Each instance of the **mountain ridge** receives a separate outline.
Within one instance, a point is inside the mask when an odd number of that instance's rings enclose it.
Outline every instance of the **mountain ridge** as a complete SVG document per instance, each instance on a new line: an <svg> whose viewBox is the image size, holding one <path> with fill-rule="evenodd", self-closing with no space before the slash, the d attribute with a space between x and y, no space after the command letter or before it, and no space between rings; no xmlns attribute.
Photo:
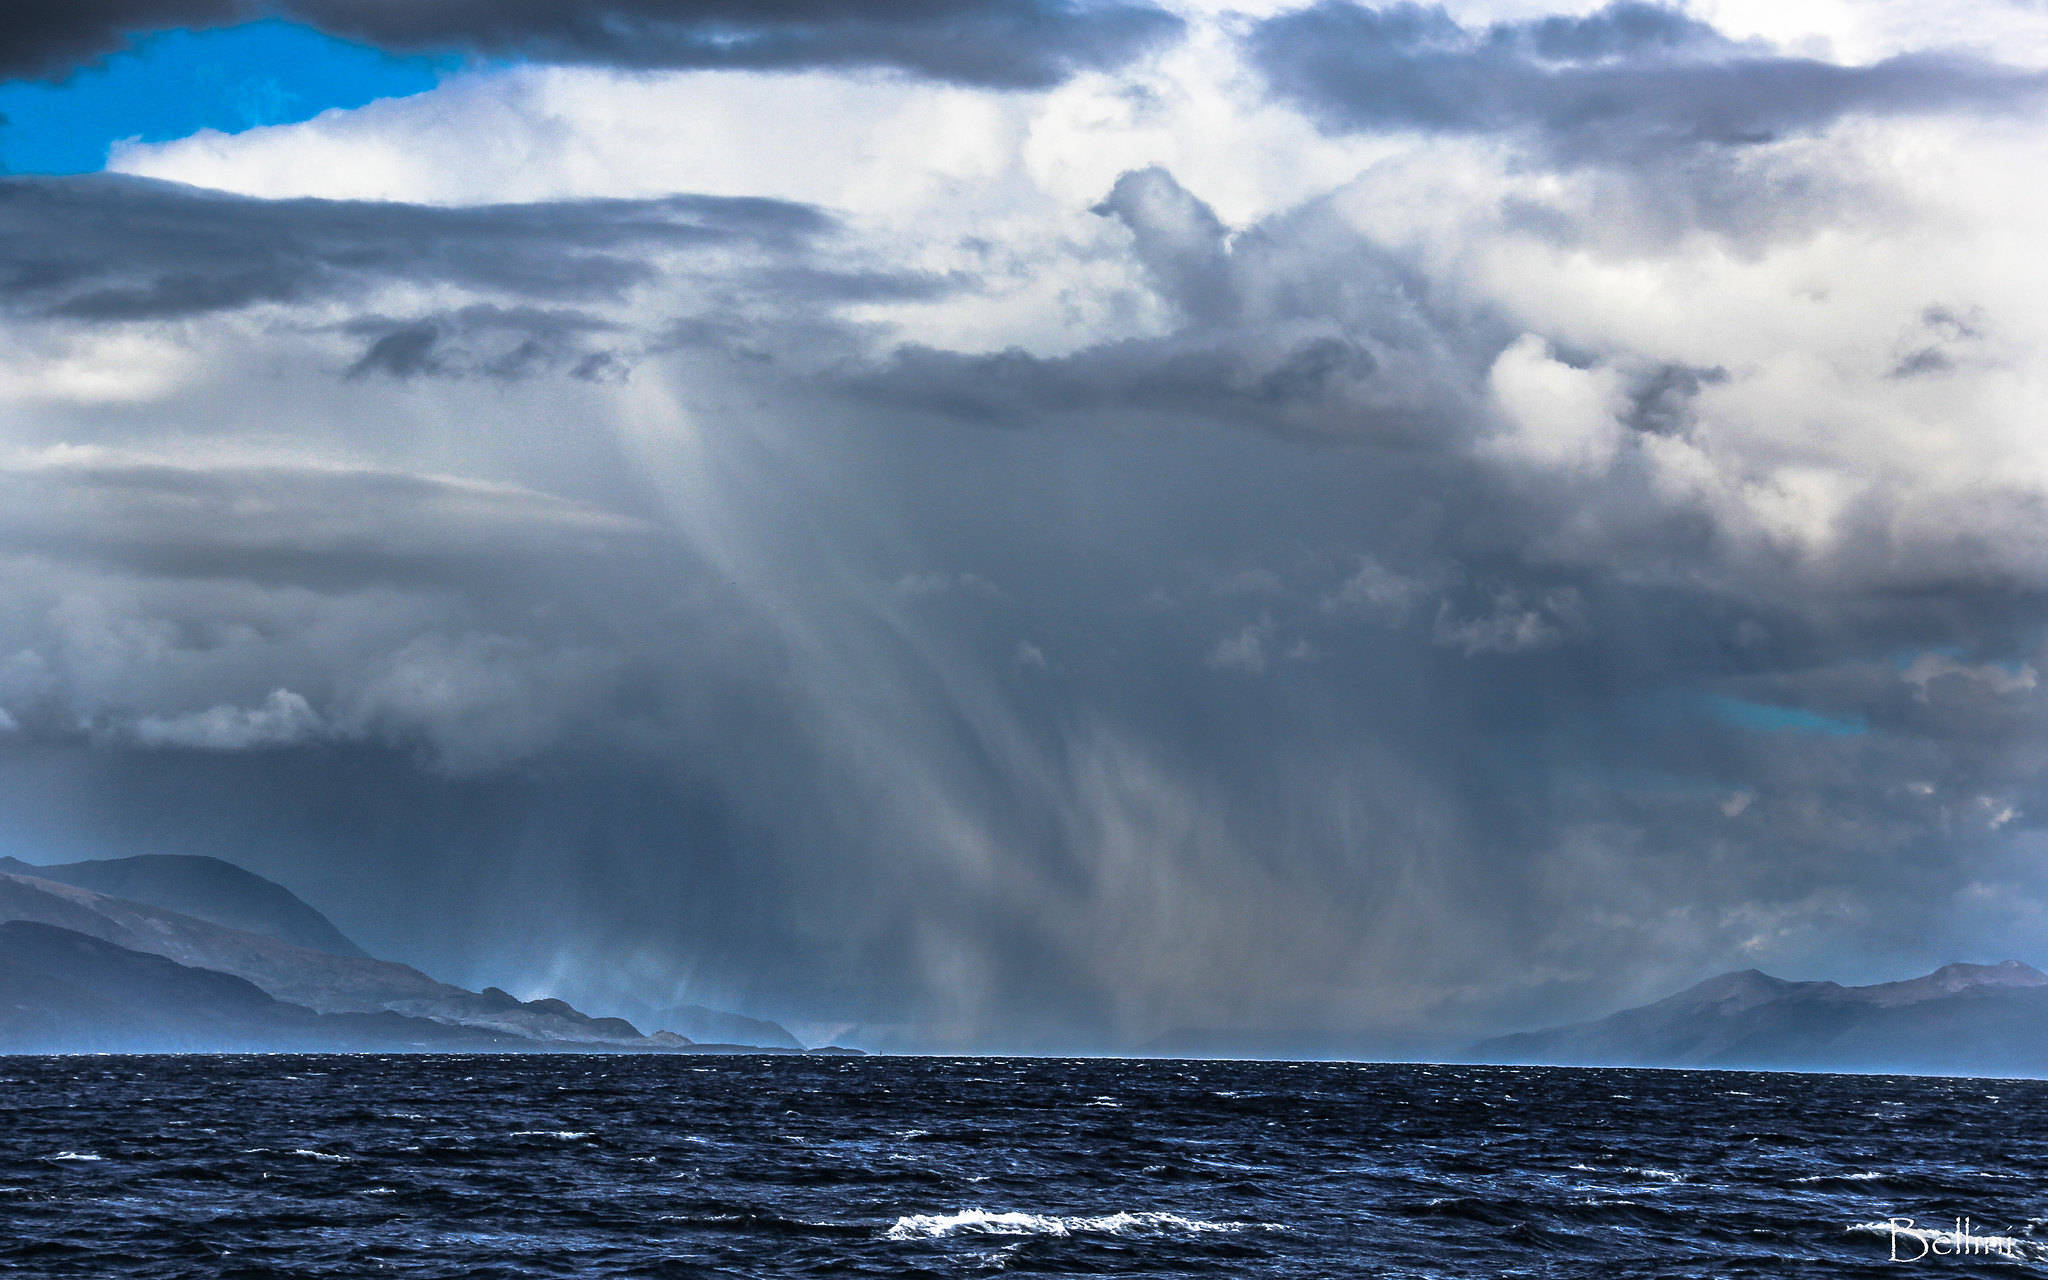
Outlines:
<svg viewBox="0 0 2048 1280"><path fill-rule="evenodd" d="M1479 1060L1538 1064L1898 1071L1939 1074L2048 1074L2048 975L2015 959L1988 965L1952 963L1915 978L1860 986L1783 979L1752 969L1717 975L1662 999L1593 1020L1493 1037L1471 1046L1468 1055Z"/></svg>
<svg viewBox="0 0 2048 1280"><path fill-rule="evenodd" d="M96 1052L125 1053L279 1051L530 1051L534 1049L604 1049L605 1045L531 1041L519 1036L395 1013L322 1013L271 997L253 982L221 972L184 965L166 957L126 948L85 933L37 921L13 919L0 924L0 1051L15 1053Z"/></svg>
<svg viewBox="0 0 2048 1280"><path fill-rule="evenodd" d="M70 933L129 954L155 957L188 970L218 974L248 984L267 998L315 1017L411 1020L361 1028L375 1042L448 1044L449 1035L421 1033L421 1026L448 1028L460 1047L553 1046L623 1050L804 1051L776 1025L725 1014L715 1026L781 1032L782 1042L758 1045L720 1037L711 1045L664 1028L647 1035L627 1019L590 1016L555 998L522 1001L495 986L476 992L438 981L406 965L367 956L286 890L216 859L161 862L113 859L111 872L83 862L59 866L71 879L59 880L32 874L44 868L0 858L0 923L23 922ZM125 882L139 877L148 888L172 887L152 896L171 897L206 883L229 885L229 904L206 914L233 917L253 884L266 887L254 900L275 909L282 899L304 909L260 912L270 922L317 921L356 954L308 946L75 884L79 879ZM33 978L34 958L0 956L12 966L13 993L34 990L56 1000L64 984L48 974ZM130 961L102 958L101 978L124 972L141 980L151 971ZM74 993L80 1008L121 1006L119 992ZM53 1006L37 1013L48 1025L84 1026ZM36 1011L18 997L12 1005L16 1024ZM29 950L45 959L66 953L42 941ZM339 1034L356 1023L334 1022L319 1034Z"/></svg>
<svg viewBox="0 0 2048 1280"><path fill-rule="evenodd" d="M39 865L0 855L0 872L28 875L191 916L217 925L271 937L285 943L352 958L369 959L369 954L342 933L328 918L284 886L222 859L201 855L144 854L120 858Z"/></svg>

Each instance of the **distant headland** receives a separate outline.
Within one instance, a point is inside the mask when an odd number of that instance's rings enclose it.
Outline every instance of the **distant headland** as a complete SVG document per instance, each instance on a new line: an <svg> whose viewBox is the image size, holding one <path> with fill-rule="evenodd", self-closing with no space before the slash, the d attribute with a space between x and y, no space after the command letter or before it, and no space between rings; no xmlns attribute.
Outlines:
<svg viewBox="0 0 2048 1280"><path fill-rule="evenodd" d="M1788 981L1752 969L1720 975L1652 1004L1589 1022L1494 1037L1471 1047L1470 1056L1483 1061L1533 1064L1815 1070L1883 1073L2048 1076L2048 974L2009 959L1996 965L1950 964L1912 980L1847 987L1830 981Z"/></svg>
<svg viewBox="0 0 2048 1280"><path fill-rule="evenodd" d="M777 1023L693 1006L662 1010L658 1029L647 1032L619 1017L591 1017L557 998L523 1001L493 986L476 992L438 981L411 967L369 956L320 913L281 886L218 858L146 855L44 867L0 857L0 1023L0 1053L313 1051L636 1052L852 1053L832 1045L809 1051Z"/></svg>

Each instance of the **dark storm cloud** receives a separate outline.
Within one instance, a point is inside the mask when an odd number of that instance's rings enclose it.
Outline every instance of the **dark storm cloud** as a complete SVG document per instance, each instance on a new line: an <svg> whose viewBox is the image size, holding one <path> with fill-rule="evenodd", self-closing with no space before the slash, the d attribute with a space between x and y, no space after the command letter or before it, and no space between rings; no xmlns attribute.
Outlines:
<svg viewBox="0 0 2048 1280"><path fill-rule="evenodd" d="M14 311L89 322L160 319L357 293L384 283L444 284L547 301L614 300L655 275L648 258L654 252L742 246L791 250L835 226L826 215L805 206L765 199L676 196L645 200L595 200L448 208L388 202L258 199L127 177L0 179L0 305Z"/></svg>
<svg viewBox="0 0 2048 1280"><path fill-rule="evenodd" d="M441 337L441 330L432 323L414 323L395 328L374 339L362 357L349 370L349 377L362 377L376 372L400 378L446 373L448 367L435 353Z"/></svg>
<svg viewBox="0 0 2048 1280"><path fill-rule="evenodd" d="M1910 378L1951 372L1981 344L1986 336L1981 329L1981 316L1959 315L1944 306L1931 306L1922 313L1920 326L1902 344L1905 348L1891 372L1892 378Z"/></svg>
<svg viewBox="0 0 2048 1280"><path fill-rule="evenodd" d="M1958 55L1909 53L1861 66L1843 66L1731 40L1678 10L1622 1L1584 17L1554 17L1468 29L1440 8L1406 4L1373 9L1343 0L1321 0L1312 6L1261 20L1248 34L1250 53L1276 92L1305 108L1328 130L1534 135L1564 160L1636 158L1704 146L1745 146L1821 129L1843 117L1959 110L2008 111L2031 107L2048 83L2042 74Z"/></svg>
<svg viewBox="0 0 2048 1280"><path fill-rule="evenodd" d="M1975 882L2044 900L2013 852L2047 804L2036 669L2048 602L1973 528L1944 539L1900 522L1912 492L1857 498L1833 548L1747 536L1738 520L1657 469L1658 450L1715 446L1701 419L1746 372L1537 341L1555 379L1612 378L1613 458L1579 468L1518 454L1491 375L1522 331L1362 234L1333 200L1235 228L1161 168L1125 174L1096 206L1168 318L1163 331L1055 355L862 345L829 312L839 301L943 299L980 282L807 255L833 224L791 205L643 202L459 210L229 199L150 184L13 184L6 295L34 338L115 294L168 298L167 275L261 279L230 296L320 302L387 279L504 297L268 326L265 343L344 334L361 376L309 386L244 375L225 430L212 387L56 418L62 444L0 470L0 786L12 838L51 856L232 848L309 893L373 946L471 983L521 982L587 1003L672 990L770 1015L856 1021L870 1046L1124 1049L1173 1028L1414 1027L1440 1036L1652 995L1716 969L1761 962L1847 978L1844 966L1974 943L1951 909ZM605 308L661 252L703 245L770 249L700 267L714 305L681 322ZM1532 57L1637 59L1709 39L1683 21L1517 28ZM390 468L260 464L237 455L241 423L287 424L311 453L395 450ZM1911 327L1900 354L1987 330L1955 299ZM114 450L192 437L228 456L146 464ZM517 375L636 360L625 388ZM1971 495L1972 517L2010 505L2011 545L2037 527L2019 493Z"/></svg>
<svg viewBox="0 0 2048 1280"><path fill-rule="evenodd" d="M1378 366L1369 348L1338 338L1321 336L1259 352L1229 346L1135 343L1047 359L1019 350L989 355L971 355L924 347L900 348L886 368L857 376L851 384L882 401L982 422L1021 424L1088 414L1193 414L1282 430L1330 424L1330 416L1354 395L1361 403L1359 416L1344 423L1346 430L1402 434L1428 418L1420 406L1406 405L1371 418L1364 398Z"/></svg>
<svg viewBox="0 0 2048 1280"><path fill-rule="evenodd" d="M1173 300L1193 323L1212 323L1228 318L1238 302L1230 275L1228 229L1209 206L1181 187L1167 170L1156 166L1123 174L1106 199L1094 207L1095 214L1116 217L1131 232L1135 253L1163 295Z"/></svg>
<svg viewBox="0 0 2048 1280"><path fill-rule="evenodd" d="M1515 336L1503 321L1434 300L1427 280L1312 207L1236 230L1161 170L1127 173L1096 212L1125 224L1134 258L1182 322L1166 337L1098 345L1061 357L906 348L853 384L860 394L969 423L1035 427L1058 441L1060 482L1038 489L1004 469L1005 502L1074 523L1098 561L1041 529L1034 553L959 561L1002 587L1002 612L1028 616L1029 665L993 643L1018 676L1055 671L1058 694L1147 751L1172 802L1115 793L1103 805L1159 803L1170 826L1195 804L1217 827L1207 838L1261 848L1268 874L1328 883L1374 937L1401 937L1404 922L1370 915L1376 892L1402 882L1417 927L1460 938L1469 962L1494 951L1539 958L1542 972L1510 995L1491 977L1443 1000L1438 1015L1487 1022L1556 998L1588 1013L1757 959L1807 972L1934 963L1971 940L1963 887L1981 879L2037 896L2004 861L2048 799L2039 781L2037 650L2048 598L1998 565L1997 540L1912 530L1910 489L1876 485L1842 513L1837 546L1817 558L1740 533L1702 498L1675 493L1656 461L1667 444L1701 449L1700 403L1741 376L1727 369L1638 359L1625 349L1557 351L1556 369L1613 373L1616 456L1591 475L1494 451L1511 426L1489 394L1487 373ZM2037 529L2038 507L2022 488L1976 502L1992 528ZM1936 341L1964 344L1979 330L1937 307L1923 326ZM966 600L939 615L970 632L988 628L992 605ZM1279 440L1233 448L1199 436L1208 424ZM1096 433L1137 423L1147 444L1104 445ZM1621 991L1602 957L1641 957ZM1029 971L1032 942L992 963ZM1580 49L1591 36L1569 27L1550 46ZM1693 40L1682 25L1642 38Z"/></svg>
<svg viewBox="0 0 2048 1280"><path fill-rule="evenodd" d="M704 68L888 68L953 82L1004 89L1048 88L1080 71L1112 68L1180 34L1182 20L1142 0L899 0L885 5L843 0L597 0L443 0L415 5L364 0L30 0L11 14L0 43L0 74L52 76L122 47L139 33L181 26L215 26L272 15L303 22L335 35L395 51L464 51L482 56L639 69Z"/></svg>
<svg viewBox="0 0 2048 1280"><path fill-rule="evenodd" d="M560 371L584 380L599 381L626 376L631 362L618 348L601 344L621 338L623 325L584 312L526 306L507 307L479 303L442 314L405 320L365 316L342 327L349 333L368 336L370 343L346 375L354 379L377 374L398 378L483 376L511 381Z"/></svg>
<svg viewBox="0 0 2048 1280"><path fill-rule="evenodd" d="M777 266L760 272L753 283L761 290L824 303L929 301L973 290L979 282L958 272L944 275L923 272L872 270L861 271L812 266Z"/></svg>
<svg viewBox="0 0 2048 1280"><path fill-rule="evenodd" d="M589 6L561 0L474 0L404 8L345 0L287 0L292 15L339 34L396 49L468 48L489 55L649 69L680 67L891 67L941 79L999 88L1044 88L1081 71L1115 66L1181 32L1181 20L1150 4L1061 0L904 0L879 6L851 0L778 0L770 5L727 0L610 0Z"/></svg>
<svg viewBox="0 0 2048 1280"><path fill-rule="evenodd" d="M1694 401L1704 387L1725 383L1729 376L1727 370L1716 368L1703 369L1673 364L1663 364L1647 369L1634 378L1627 392L1630 401L1624 420L1631 429L1669 435L1682 434L1690 424Z"/></svg>
<svg viewBox="0 0 2048 1280"><path fill-rule="evenodd" d="M55 76L125 46L131 34L180 26L213 26L235 21L250 12L243 0L47 0L10 6L4 25L0 25L0 76Z"/></svg>

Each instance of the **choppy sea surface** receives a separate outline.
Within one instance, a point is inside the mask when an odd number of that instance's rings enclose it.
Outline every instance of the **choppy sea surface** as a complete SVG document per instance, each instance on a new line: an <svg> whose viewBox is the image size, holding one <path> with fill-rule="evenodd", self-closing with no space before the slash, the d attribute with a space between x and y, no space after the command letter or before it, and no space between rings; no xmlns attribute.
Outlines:
<svg viewBox="0 0 2048 1280"><path fill-rule="evenodd" d="M2048 1263L2048 1084L2022 1081L1490 1067L1100 1060L632 1056L384 1057L0 1057L0 1270L37 1277L955 1277L1003 1273L1149 1277L1892 1276L1923 1269L2026 1274Z"/></svg>

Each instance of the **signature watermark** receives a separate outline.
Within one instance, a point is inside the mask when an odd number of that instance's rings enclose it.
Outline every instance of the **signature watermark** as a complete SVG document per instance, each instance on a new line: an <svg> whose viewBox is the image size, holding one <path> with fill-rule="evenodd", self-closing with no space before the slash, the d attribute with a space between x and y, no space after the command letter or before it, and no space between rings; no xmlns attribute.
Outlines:
<svg viewBox="0 0 2048 1280"><path fill-rule="evenodd" d="M2035 1256L2030 1244L2015 1237L1976 1233L1969 1217L1957 1217L1949 1230L1918 1226L1911 1217L1895 1216L1880 1222L1860 1224L1851 1230L1889 1236L1889 1261L1916 1262L1941 1258L1995 1258L2021 1261Z"/></svg>

